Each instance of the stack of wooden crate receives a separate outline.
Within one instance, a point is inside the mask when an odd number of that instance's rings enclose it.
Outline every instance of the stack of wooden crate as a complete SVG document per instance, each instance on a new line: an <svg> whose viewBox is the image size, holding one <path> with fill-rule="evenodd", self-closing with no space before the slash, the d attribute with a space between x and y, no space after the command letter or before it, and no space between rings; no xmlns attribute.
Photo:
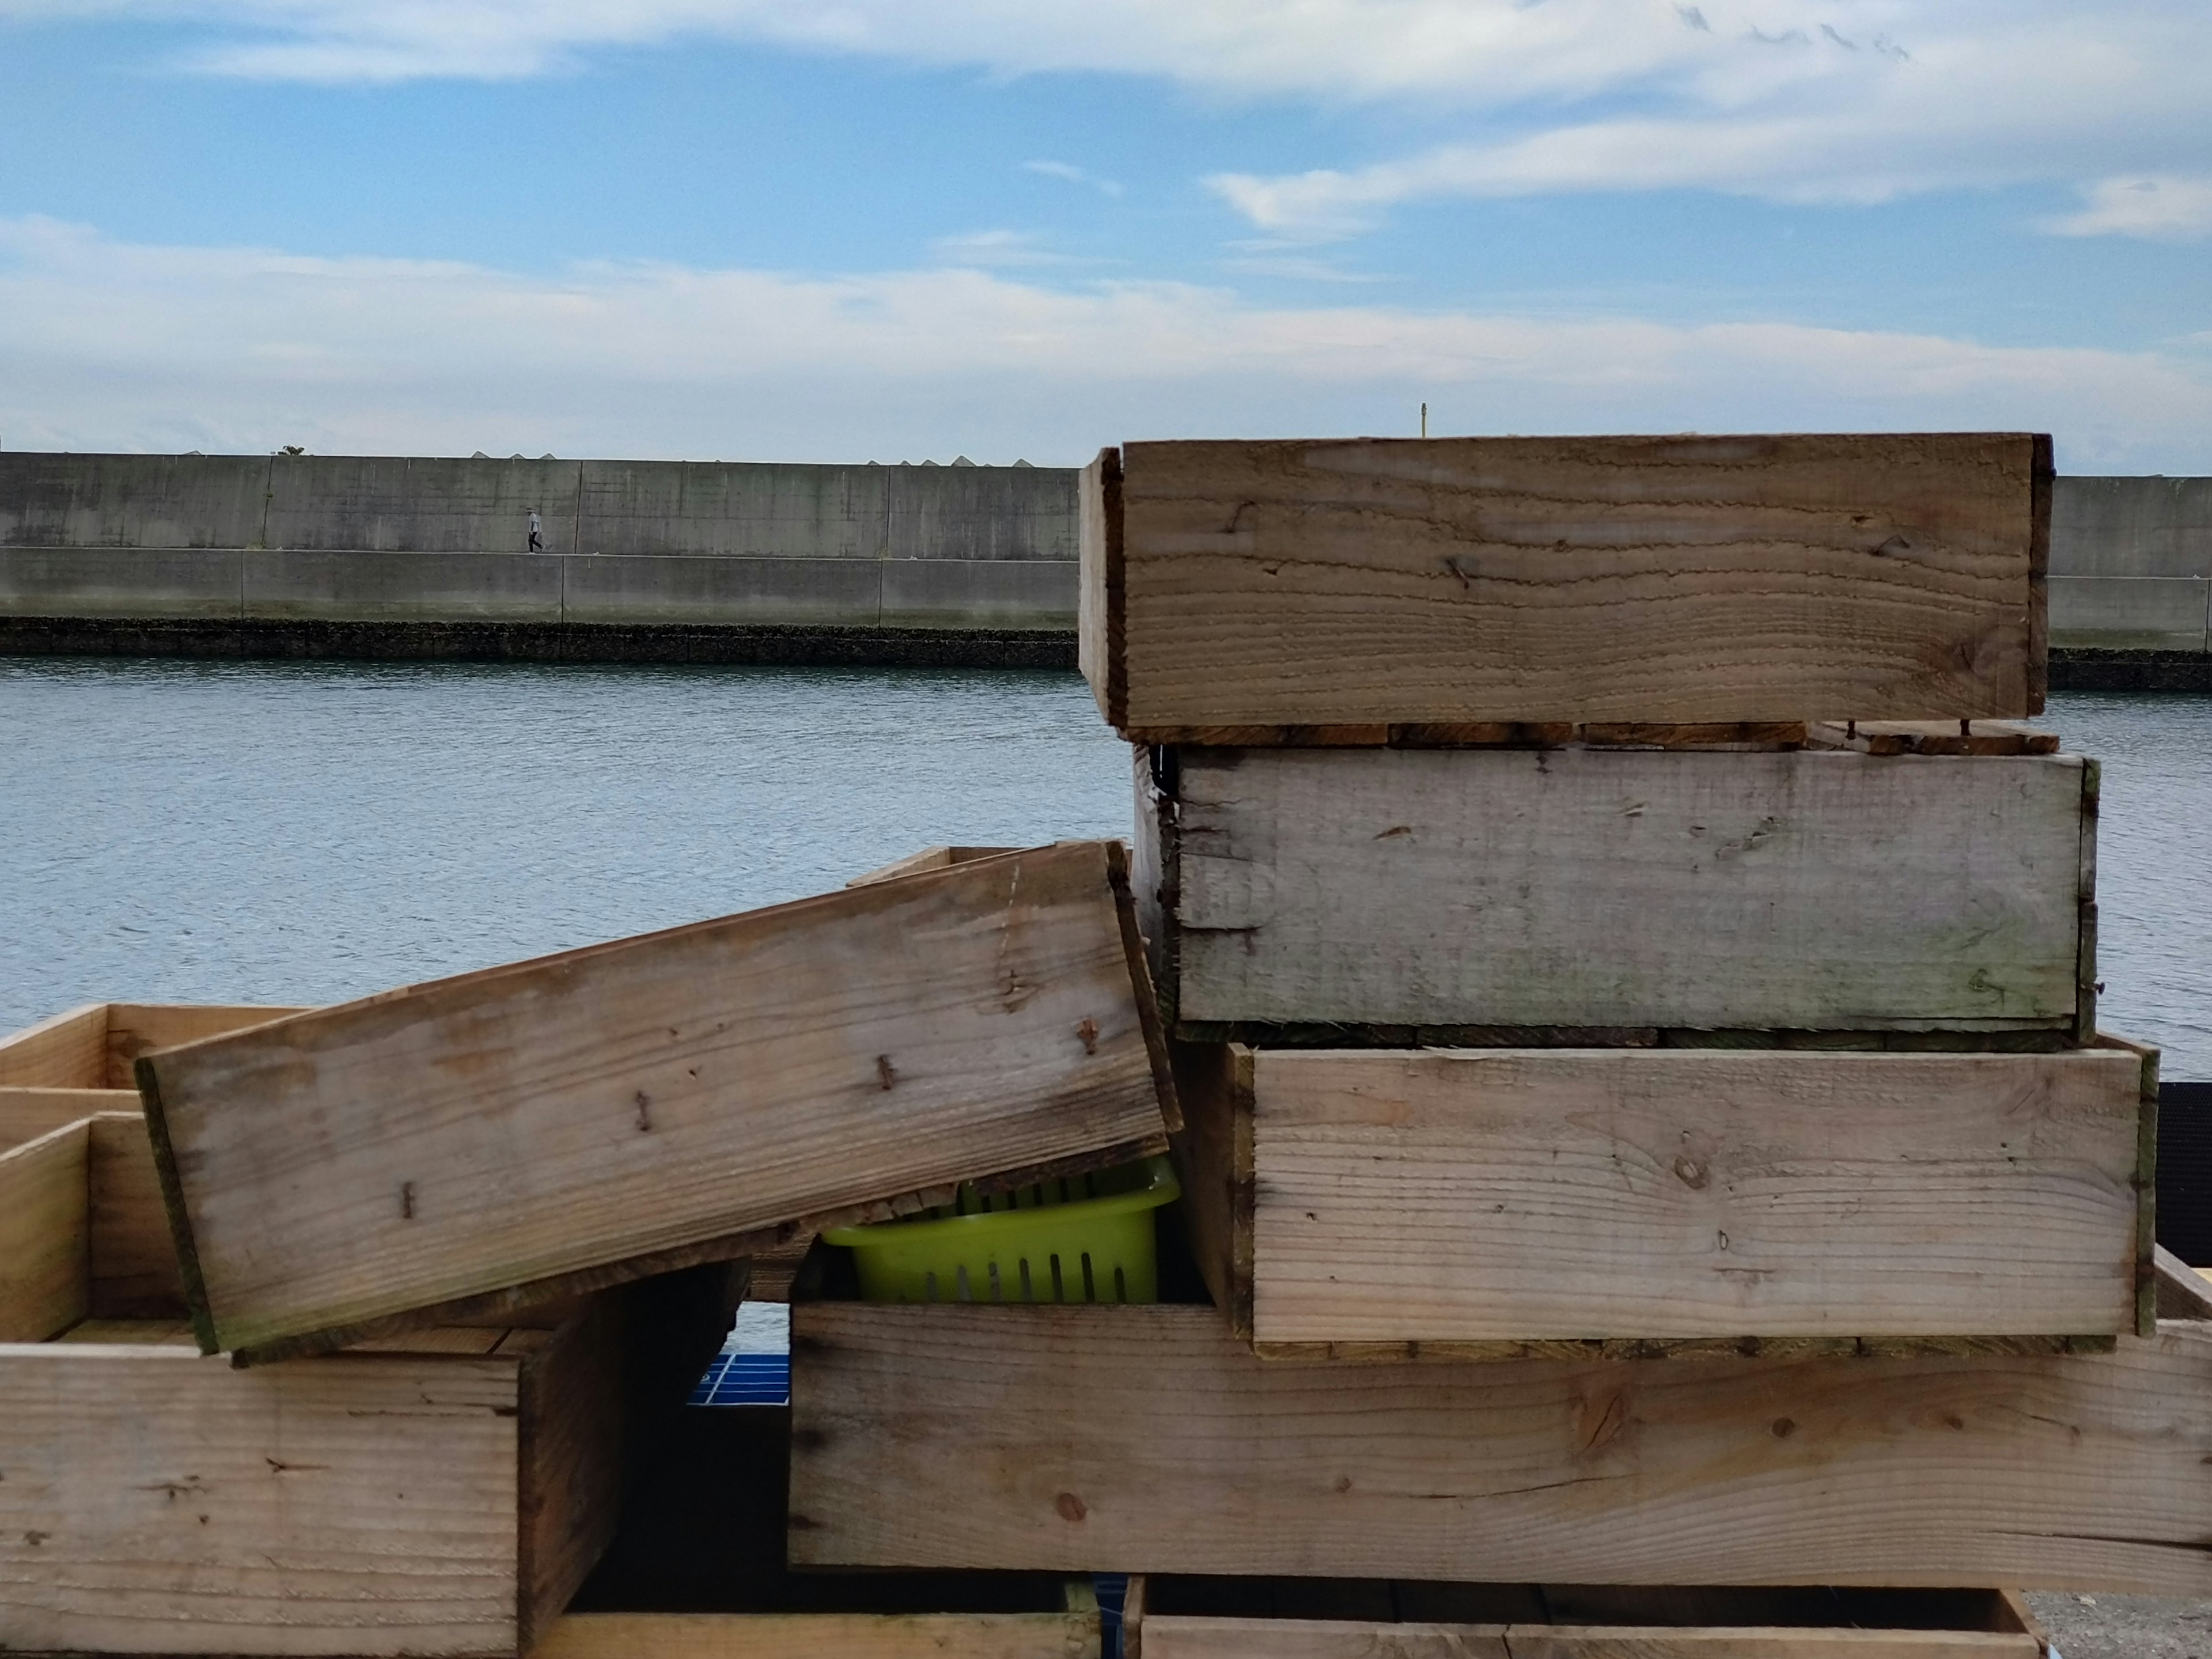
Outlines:
<svg viewBox="0 0 2212 1659"><path fill-rule="evenodd" d="M2016 1584L2212 1595L2212 1326L2157 1318L2151 1211L2155 1055L2094 1031L2094 765L2011 720L2041 709L2048 443L2004 436L1145 444L1105 453L1085 478L1083 661L1106 716L1136 746L1138 898L1177 1078L1189 1244L1214 1305L1042 1309L812 1303L795 1308L790 1555L807 1565L1121 1571L1149 1576L1143 1644L1164 1655L1826 1653L1820 1631L1725 1636L1710 1624L1922 1624L1882 1654L2034 1651L1995 1591L1933 1611L1938 1594Z"/></svg>

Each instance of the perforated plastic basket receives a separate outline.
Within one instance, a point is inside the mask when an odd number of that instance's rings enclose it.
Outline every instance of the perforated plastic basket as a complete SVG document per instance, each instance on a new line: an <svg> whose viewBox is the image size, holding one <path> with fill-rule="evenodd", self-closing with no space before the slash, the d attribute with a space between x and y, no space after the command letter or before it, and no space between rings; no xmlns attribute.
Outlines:
<svg viewBox="0 0 2212 1659"><path fill-rule="evenodd" d="M1144 1163L985 1196L963 1186L953 1205L933 1208L917 1218L827 1231L824 1240L853 1249L863 1298L880 1302L1081 1302L1148 1304L1158 1299L1154 1212L1181 1195L1170 1161L1156 1157Z"/></svg>

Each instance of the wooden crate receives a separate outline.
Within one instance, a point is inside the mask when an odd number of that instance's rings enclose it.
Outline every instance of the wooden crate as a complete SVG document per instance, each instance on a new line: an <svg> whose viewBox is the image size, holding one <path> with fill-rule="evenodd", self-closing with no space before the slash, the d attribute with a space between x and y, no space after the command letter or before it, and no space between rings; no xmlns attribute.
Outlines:
<svg viewBox="0 0 2212 1659"><path fill-rule="evenodd" d="M1947 719L2039 713L2046 674L2045 581L2051 464L2049 439L2023 434L1137 443L1104 451L1083 476L1080 495L1079 660L1109 721L1139 742L1205 742L1209 728L1419 722Z"/></svg>
<svg viewBox="0 0 2212 1659"><path fill-rule="evenodd" d="M131 1067L137 1056L153 1049L235 1030L301 1012L290 1007L97 1003L80 1006L0 1039L0 1151L100 1111L140 1109Z"/></svg>
<svg viewBox="0 0 2212 1659"><path fill-rule="evenodd" d="M1139 751L1135 883L1164 1016L1184 1037L1369 1042L1654 1041L1664 1030L1977 1031L2057 1041L2094 1032L2095 763L2074 756L1887 757L1841 750L1662 752L1638 750L1183 749Z"/></svg>
<svg viewBox="0 0 2212 1659"><path fill-rule="evenodd" d="M2120 1338L2111 1354L1555 1360L1363 1365L1256 1358L1211 1307L897 1306L821 1302L793 1308L791 1553L794 1565L1408 1577L1468 1582L1941 1586L1983 1583L2211 1597L2212 1322L2162 1319L2154 1339Z"/></svg>
<svg viewBox="0 0 2212 1659"><path fill-rule="evenodd" d="M1324 1050L1177 1045L1178 1091L1187 1121L1177 1146L1192 1250L1216 1301L1263 1356L1504 1358L1704 1347L1772 1354L2004 1346L2016 1352L2089 1351L2119 1333L2152 1334L2156 1053L2108 1038L2101 1047L2052 1054L1931 1054L1674 1048Z"/></svg>
<svg viewBox="0 0 2212 1659"><path fill-rule="evenodd" d="M611 1534L629 1460L696 1377L728 1323L727 1273L708 1268L541 1311L514 1327L437 1328L328 1356L244 1372L201 1357L191 1342L142 1118L111 1114L64 1127L0 1156L0 1648L13 1653L518 1656L568 1600Z"/></svg>
<svg viewBox="0 0 2212 1659"><path fill-rule="evenodd" d="M1124 1624L1123 1659L2044 1659L2047 1638L2018 1595L2000 1590L1592 1587L1307 1579L1212 1579L1152 1576L1133 1580Z"/></svg>
<svg viewBox="0 0 2212 1659"><path fill-rule="evenodd" d="M249 1363L331 1347L368 1331L504 1309L702 1260L733 1259L833 1225L908 1212L976 1178L1019 1182L1127 1161L1164 1146L1173 1096L1117 842L1084 842L972 860L744 915L441 981L145 1056L137 1066L202 1345Z"/></svg>

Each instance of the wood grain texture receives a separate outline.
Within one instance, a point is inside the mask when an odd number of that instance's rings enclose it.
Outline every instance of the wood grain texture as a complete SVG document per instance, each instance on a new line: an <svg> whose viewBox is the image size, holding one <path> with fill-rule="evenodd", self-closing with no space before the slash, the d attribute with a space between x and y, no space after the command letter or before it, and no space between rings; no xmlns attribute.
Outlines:
<svg viewBox="0 0 2212 1659"><path fill-rule="evenodd" d="M1285 1025L2059 1030L2076 1028L2094 819L2083 808L2088 768L2077 757L1877 757L1845 752L1660 754L1635 751L1182 750L1139 772L1138 853L1164 1012L1185 1036L1202 1027L1259 1035Z"/></svg>
<svg viewBox="0 0 2212 1659"><path fill-rule="evenodd" d="M140 1054L247 1029L307 1011L301 1007L270 1006L108 1004L105 1070L106 1086L113 1089L134 1089L133 1065Z"/></svg>
<svg viewBox="0 0 2212 1659"><path fill-rule="evenodd" d="M761 1230L799 1232L898 1195L947 1194L959 1181L1044 1165L1114 1162L1164 1145L1172 1095L1149 991L1125 933L1126 880L1118 845L1079 842L969 864L411 989L148 1056L138 1067L155 1137L206 1346L276 1353L371 1333L375 1322L483 1295L568 1293L570 1273L633 1276L639 1264L681 1265L693 1249L743 1256Z"/></svg>
<svg viewBox="0 0 2212 1659"><path fill-rule="evenodd" d="M562 1611L605 1548L619 1515L631 1447L623 1395L624 1326L619 1297L602 1295L526 1353L519 1391L522 1431L519 1506L520 1639L526 1650Z"/></svg>
<svg viewBox="0 0 2212 1659"><path fill-rule="evenodd" d="M0 1085L94 1089L106 1086L106 1036L107 1027L107 1004L90 1004L58 1014L0 1039Z"/></svg>
<svg viewBox="0 0 2212 1659"><path fill-rule="evenodd" d="M820 1303L794 1308L791 1549L794 1565L1387 1576L1512 1583L1938 1585L1983 1583L2211 1596L2212 1327L2177 1322L2099 1357L1352 1366L1255 1358L1211 1308L922 1308Z"/></svg>
<svg viewBox="0 0 2212 1659"><path fill-rule="evenodd" d="M1189 1119L1244 1113L1256 1194L1249 1240L1231 1249L1251 1261L1254 1339L1263 1344L1497 1342L1530 1339L2074 1335L2136 1330L2140 1059L2119 1048L2045 1055L1575 1050L1243 1051L1249 1091L1184 1091ZM1235 1219L1234 1197L1216 1181L1202 1194Z"/></svg>
<svg viewBox="0 0 2212 1659"><path fill-rule="evenodd" d="M941 845L927 848L853 878L845 884L848 890L908 875L946 868L980 859L1006 855L1019 850L1012 848Z"/></svg>
<svg viewBox="0 0 2212 1659"><path fill-rule="evenodd" d="M501 1359L342 1356L243 1373L205 1362L191 1348L52 1344L0 1348L0 1646L14 1650L276 1655L498 1655L515 1652L516 1363Z"/></svg>
<svg viewBox="0 0 2212 1659"><path fill-rule="evenodd" d="M181 1278L143 1115L135 1109L126 1114L106 1113L88 1120L89 1307L93 1316L105 1319L173 1318L182 1315L185 1305Z"/></svg>
<svg viewBox="0 0 2212 1659"><path fill-rule="evenodd" d="M1096 1611L1087 1613L582 1613L555 1620L533 1653L533 1659L1096 1659L1100 1638Z"/></svg>
<svg viewBox="0 0 2212 1659"><path fill-rule="evenodd" d="M2032 568L2049 499L2036 489L2037 440L2030 434L1882 435L1133 443L1103 456L1082 479L1081 661L1108 719L1121 729L1378 722L1912 719L2020 716L2040 712L2043 591Z"/></svg>
<svg viewBox="0 0 2212 1659"><path fill-rule="evenodd" d="M1953 1632L1812 1630L1783 1626L1711 1628L1474 1625L1157 1617L1147 1620L1142 1659L2040 1659L2044 1646L2030 1635Z"/></svg>
<svg viewBox="0 0 2212 1659"><path fill-rule="evenodd" d="M136 1089L117 1090L13 1086L0 1086L0 1152L64 1126L102 1113L119 1111L135 1115L141 1109Z"/></svg>
<svg viewBox="0 0 2212 1659"><path fill-rule="evenodd" d="M82 1122L64 1126L0 1156L0 1342L40 1342L90 1313L88 1266L91 1231L88 1206L88 1123Z"/></svg>

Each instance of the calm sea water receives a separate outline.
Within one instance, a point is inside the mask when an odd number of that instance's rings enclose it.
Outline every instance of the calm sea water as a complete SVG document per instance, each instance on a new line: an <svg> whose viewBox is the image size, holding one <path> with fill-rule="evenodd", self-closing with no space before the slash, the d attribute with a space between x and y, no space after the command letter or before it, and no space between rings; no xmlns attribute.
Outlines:
<svg viewBox="0 0 2212 1659"><path fill-rule="evenodd" d="M1074 676L1051 672L0 660L0 1031L88 1000L320 1002L805 895L931 843L1012 844L1129 831L1128 759ZM2212 698L2055 696L2049 719L2074 746L2106 761L2100 872L2106 1026L2163 1044L2168 1077L2212 1078Z"/></svg>

